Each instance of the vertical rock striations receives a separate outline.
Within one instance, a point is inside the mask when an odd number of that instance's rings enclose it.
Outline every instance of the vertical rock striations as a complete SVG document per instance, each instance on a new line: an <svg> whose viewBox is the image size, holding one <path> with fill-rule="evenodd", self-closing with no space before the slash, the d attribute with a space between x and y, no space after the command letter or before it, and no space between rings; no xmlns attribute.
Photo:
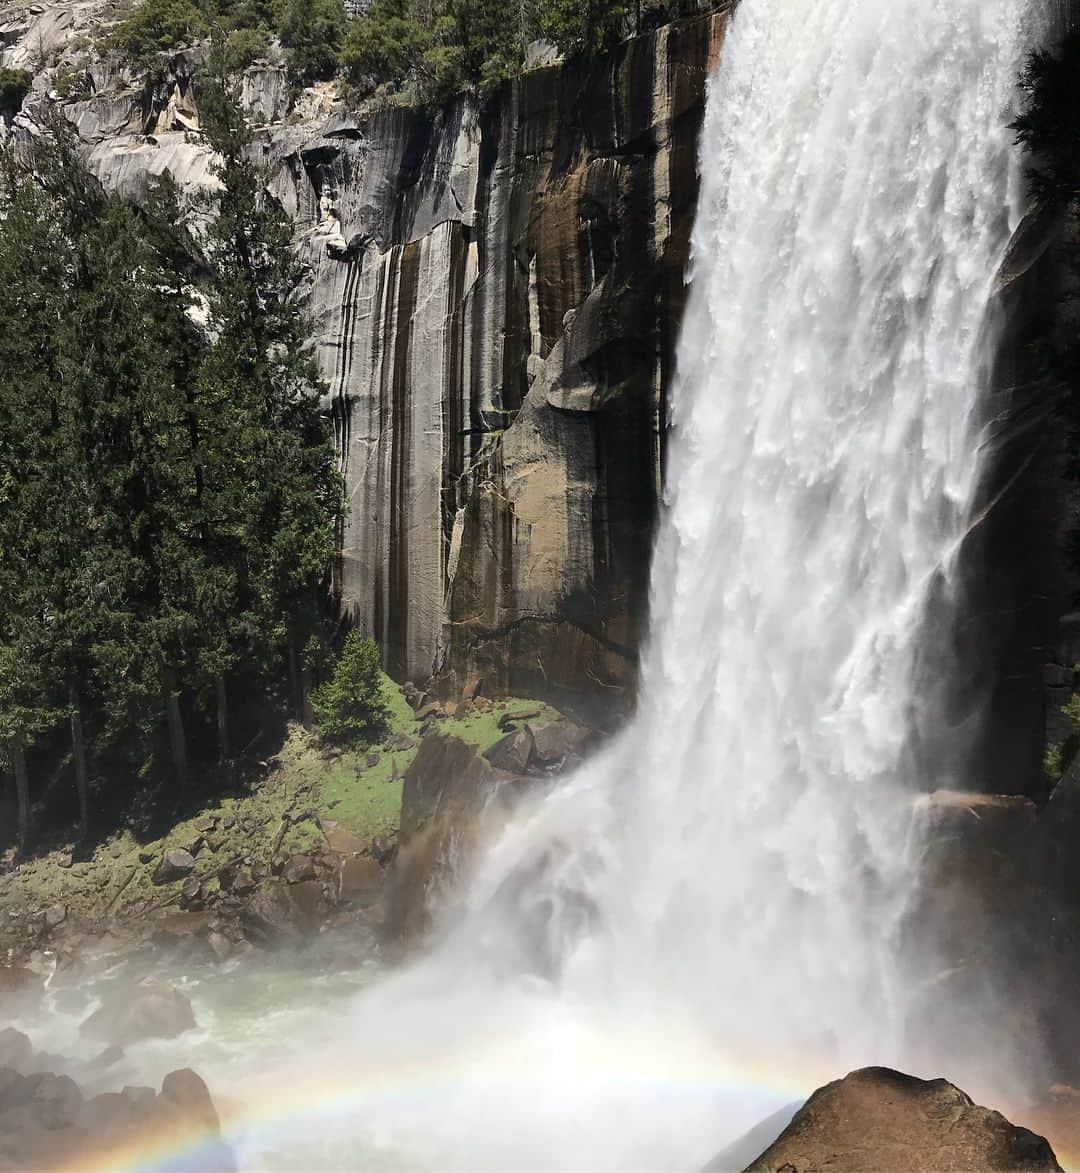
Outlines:
<svg viewBox="0 0 1080 1173"><path fill-rule="evenodd" d="M664 400L684 296L683 275L697 190L696 149L707 75L723 39L727 4L647 33L593 62L568 62L530 71L483 101L467 95L436 114L394 107L359 120L340 110L327 88L308 92L291 113L281 69L255 65L246 71L241 92L260 129L257 148L272 172L272 191L294 218L310 277L301 295L314 320L351 508L342 540L341 590L345 606L381 643L387 668L399 678L440 678L447 688L480 674L491 688L540 693L596 716L627 704L647 607L647 570L659 494ZM213 190L212 159L200 139L195 78L203 50L180 50L148 80L128 75L110 61L91 63L78 96L58 97L52 65L40 69L14 130L29 145L50 102L59 100L84 139L92 165L104 183L138 202L154 177L168 171L187 189ZM63 65L68 38L108 14L95 0L12 5L0 27L6 62L26 58L26 40L47 24L52 59Z"/></svg>
<svg viewBox="0 0 1080 1173"><path fill-rule="evenodd" d="M629 41L602 63L554 66L520 77L481 107L466 99L433 120L411 111L391 111L361 125L339 118L281 159L279 174L293 177L296 215L305 224L313 278L311 298L352 507L343 542L343 594L346 605L381 642L389 670L402 677L486 678L493 688L540 693L594 712L619 707L634 678L636 648L645 621L648 563L659 490L663 403L683 300L683 274L697 187L695 153L707 72L721 41L725 17L716 13Z"/></svg>

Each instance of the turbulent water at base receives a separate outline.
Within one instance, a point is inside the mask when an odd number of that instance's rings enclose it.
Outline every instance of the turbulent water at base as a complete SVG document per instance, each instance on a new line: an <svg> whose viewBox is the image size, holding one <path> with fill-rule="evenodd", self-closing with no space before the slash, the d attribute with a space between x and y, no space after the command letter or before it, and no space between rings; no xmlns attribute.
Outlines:
<svg viewBox="0 0 1080 1173"><path fill-rule="evenodd" d="M652 579L652 625L637 716L612 746L512 825L478 864L425 960L345 998L308 985L283 995L252 985L244 1012L196 991L211 1032L182 1057L249 1104L238 1142L247 1165L299 1168L693 1170L768 1112L856 1065L914 1063L900 921L911 894L919 846L911 840L911 795L965 780L937 753L949 662L941 643L954 604L957 557L980 476L980 403L992 342L987 309L996 266L1017 218L1018 170L1006 124L1034 16L1026 0L741 0L711 85L700 153L702 186L694 236L690 301L679 347L666 501Z"/></svg>

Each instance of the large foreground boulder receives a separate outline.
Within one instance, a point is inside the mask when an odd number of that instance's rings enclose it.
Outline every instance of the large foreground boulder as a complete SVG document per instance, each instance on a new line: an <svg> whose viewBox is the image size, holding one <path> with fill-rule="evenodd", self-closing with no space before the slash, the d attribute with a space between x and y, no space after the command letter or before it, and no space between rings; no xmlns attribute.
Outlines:
<svg viewBox="0 0 1080 1173"><path fill-rule="evenodd" d="M747 1173L896 1173L1061 1173L1061 1169L1046 1139L1009 1121L999 1113L976 1105L965 1093L943 1079L926 1081L885 1068L861 1069L814 1092L780 1135L748 1168ZM709 1171L720 1168L710 1163Z"/></svg>

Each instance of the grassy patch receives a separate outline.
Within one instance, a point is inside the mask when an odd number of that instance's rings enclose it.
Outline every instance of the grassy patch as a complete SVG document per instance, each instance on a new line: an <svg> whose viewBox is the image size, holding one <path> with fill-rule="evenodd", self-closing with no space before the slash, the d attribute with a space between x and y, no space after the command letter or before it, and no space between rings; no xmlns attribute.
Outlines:
<svg viewBox="0 0 1080 1173"><path fill-rule="evenodd" d="M395 832L399 824L403 776L419 749L421 724L398 688L388 680L383 684L390 713L386 733L379 744L340 750L328 747L316 736L294 726L282 748L247 792L214 801L159 839L140 843L126 830L98 848L90 860L62 868L63 854L56 852L33 859L0 880L0 929L61 902L73 918L95 920L116 913L151 913L154 909L177 908L181 884L154 885L152 875L164 851L174 847L192 848L202 840L194 873L212 890L218 869L233 859L249 859L269 868L274 854L287 855L323 847L325 842L316 819L332 818L364 841ZM436 724L438 731L463 739L482 752L504 736L498 722L507 714L539 713L538 722L558 717L557 711L539 702L515 698L490 703ZM200 831L197 823L210 815L216 821L213 830ZM278 832L287 813L291 819L274 853ZM407 738L414 743L407 748L391 748ZM298 818L310 812L315 818Z"/></svg>

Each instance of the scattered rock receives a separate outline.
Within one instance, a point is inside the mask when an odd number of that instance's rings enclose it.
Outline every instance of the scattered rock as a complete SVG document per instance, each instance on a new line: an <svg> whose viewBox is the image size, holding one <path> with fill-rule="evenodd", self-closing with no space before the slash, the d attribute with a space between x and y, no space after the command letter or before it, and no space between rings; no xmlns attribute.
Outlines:
<svg viewBox="0 0 1080 1173"><path fill-rule="evenodd" d="M232 830L236 824L236 818L232 815L226 815L223 819L222 824L224 831Z"/></svg>
<svg viewBox="0 0 1080 1173"><path fill-rule="evenodd" d="M529 726L525 725L508 734L484 752L484 756L494 767L513 773L525 774L533 754L534 742L533 734Z"/></svg>
<svg viewBox="0 0 1080 1173"><path fill-rule="evenodd" d="M441 704L437 702L430 702L417 710L416 716L419 721L425 721L431 719L439 720L445 717L445 712Z"/></svg>
<svg viewBox="0 0 1080 1173"><path fill-rule="evenodd" d="M206 815L197 819L194 824L197 831L205 835L214 830L217 824L217 820L216 816Z"/></svg>
<svg viewBox="0 0 1080 1173"><path fill-rule="evenodd" d="M153 875L153 882L158 885L182 879L191 874L195 867L195 860L190 852L182 848L171 848L165 852Z"/></svg>
<svg viewBox="0 0 1080 1173"><path fill-rule="evenodd" d="M151 850L141 849L137 856L139 863L145 865L151 863L155 857L155 852Z"/></svg>
<svg viewBox="0 0 1080 1173"><path fill-rule="evenodd" d="M12 966L0 966L0 998L5 1001L37 996L41 994L43 986L41 978L31 970L22 967Z"/></svg>
<svg viewBox="0 0 1080 1173"><path fill-rule="evenodd" d="M331 851L337 854L346 855L355 854L364 850L366 844L361 839L335 821L321 818L318 823Z"/></svg>
<svg viewBox="0 0 1080 1173"><path fill-rule="evenodd" d="M71 852L61 854L57 861L57 866L63 869L70 869L73 865L73 856Z"/></svg>
<svg viewBox="0 0 1080 1173"><path fill-rule="evenodd" d="M393 752L402 752L415 748L416 740L404 733L396 733L386 740L385 746L388 751Z"/></svg>
<svg viewBox="0 0 1080 1173"><path fill-rule="evenodd" d="M365 758L365 766L369 769L377 766L382 757L376 752L369 752Z"/></svg>
<svg viewBox="0 0 1080 1173"><path fill-rule="evenodd" d="M118 859L122 857L124 853L122 845L118 842L112 842L109 847L109 855L114 859Z"/></svg>
<svg viewBox="0 0 1080 1173"><path fill-rule="evenodd" d="M475 711L482 712L488 710L491 706L491 702L488 698L481 696L474 698L472 704Z"/></svg>
<svg viewBox="0 0 1080 1173"><path fill-rule="evenodd" d="M194 876L190 876L183 881L181 889L181 905L186 908L196 908L201 904L203 895L202 886L198 878Z"/></svg>
<svg viewBox="0 0 1080 1173"><path fill-rule="evenodd" d="M314 881L306 881L290 886L279 880L267 880L259 885L241 910L240 923L246 937L253 944L263 947L272 947L292 943L298 943L316 927L314 914L321 902L321 887ZM313 899L312 885L317 892L317 898Z"/></svg>
<svg viewBox="0 0 1080 1173"><path fill-rule="evenodd" d="M997 1112L975 1105L964 1092L942 1079L925 1081L885 1068L865 1068L815 1091L780 1135L749 1167L748 1173L762 1173L766 1170L792 1170L803 1173L826 1169L840 1173L958 1173L975 1170L1024 1173L1062 1173L1052 1150L1045 1138L1012 1124Z"/></svg>
<svg viewBox="0 0 1080 1173"><path fill-rule="evenodd" d="M43 917L45 925L49 929L55 929L64 923L67 918L67 908L62 904L58 903L48 907L45 911Z"/></svg>
<svg viewBox="0 0 1080 1173"><path fill-rule="evenodd" d="M542 716L540 708L526 711L509 711L502 714L499 719L498 723L498 727L505 732L513 728L515 723L527 721Z"/></svg>
<svg viewBox="0 0 1080 1173"><path fill-rule="evenodd" d="M158 979L146 979L134 987L124 987L111 993L106 1002L80 1025L80 1034L122 1046L148 1038L172 1038L197 1026L190 1001L170 984Z"/></svg>
<svg viewBox="0 0 1080 1173"><path fill-rule="evenodd" d="M468 679L465 684L462 691L462 701L473 701L477 698L482 686L482 679L478 676L473 676Z"/></svg>
<svg viewBox="0 0 1080 1173"><path fill-rule="evenodd" d="M571 759L579 759L591 736L591 731L569 720L564 718L539 727L533 727L533 756L535 764L545 769L552 770L565 767Z"/></svg>

